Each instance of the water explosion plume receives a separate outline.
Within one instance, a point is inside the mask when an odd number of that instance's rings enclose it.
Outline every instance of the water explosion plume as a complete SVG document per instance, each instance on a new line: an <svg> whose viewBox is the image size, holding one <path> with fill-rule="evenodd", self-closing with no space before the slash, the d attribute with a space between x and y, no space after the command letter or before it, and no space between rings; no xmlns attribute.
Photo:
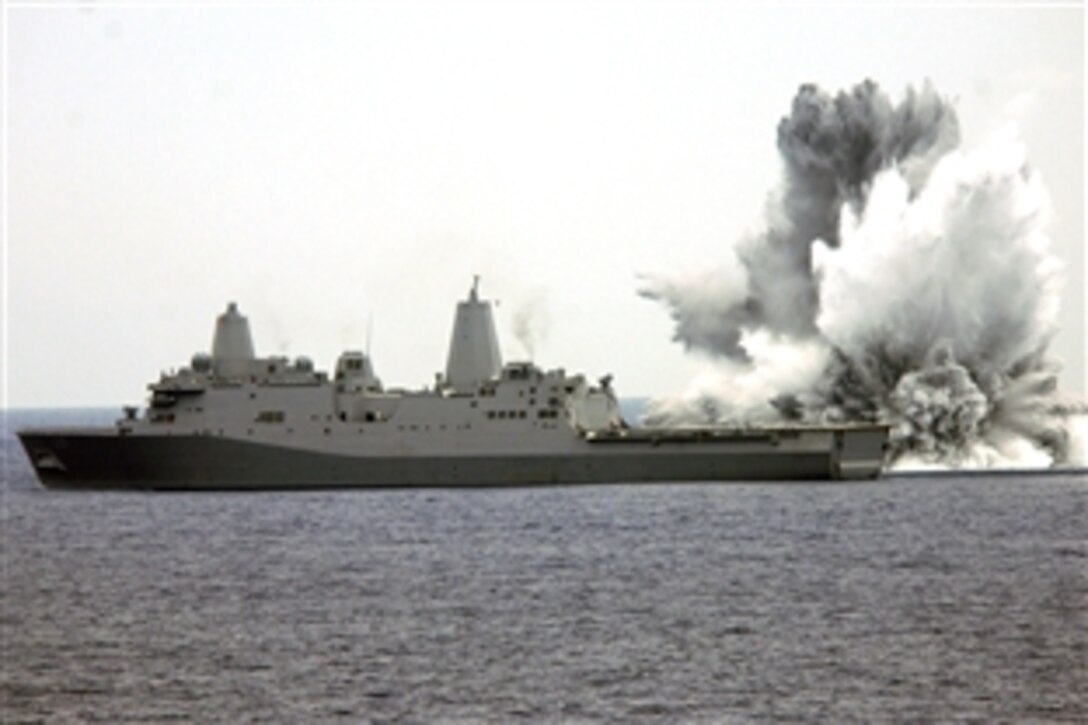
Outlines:
<svg viewBox="0 0 1088 725"><path fill-rule="evenodd" d="M893 458L906 462L977 466L1061 463L1069 458L1069 417L1088 413L1083 405L1062 399L1057 390L1058 365L1046 357L1047 345L1056 331L1063 273L1046 234L1051 202L1039 174L1027 164L1023 146L1008 132L971 151L961 148L956 110L928 84L894 102L870 80L834 97L811 85L802 86L778 129L778 146L783 162L783 184L768 204L765 229L730 249L719 269L694 276L651 277L641 293L668 306L676 325L676 340L719 361L716 371L697 379L684 399L657 401L650 414L651 422L891 421Z"/></svg>

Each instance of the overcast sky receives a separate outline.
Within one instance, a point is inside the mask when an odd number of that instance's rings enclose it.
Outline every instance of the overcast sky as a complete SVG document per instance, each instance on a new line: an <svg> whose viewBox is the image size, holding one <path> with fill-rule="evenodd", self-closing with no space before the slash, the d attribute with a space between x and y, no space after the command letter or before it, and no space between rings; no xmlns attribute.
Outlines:
<svg viewBox="0 0 1088 725"><path fill-rule="evenodd" d="M512 333L515 318L529 321L536 362L597 376L613 372L621 395L678 393L704 363L673 344L666 310L636 295L639 273L698 270L716 264L735 241L760 224L766 199L780 175L774 132L800 84L812 81L833 92L870 77L895 96L929 78L941 94L956 99L967 147L1013 122L1054 197L1053 247L1068 267L1062 331L1051 350L1067 364L1062 383L1073 392L1085 389L1084 116L1084 16L1077 7L878 7L772 8L663 3L399 3L352 6L9 5L6 10L6 403L11 406L117 405L142 401L146 382L210 346L214 317L233 299L250 318L259 354L309 355L326 370L342 348L364 348L369 325L376 369L386 383L419 387L444 366L454 304L481 273L483 295L500 299L497 317L507 360L528 355Z"/></svg>

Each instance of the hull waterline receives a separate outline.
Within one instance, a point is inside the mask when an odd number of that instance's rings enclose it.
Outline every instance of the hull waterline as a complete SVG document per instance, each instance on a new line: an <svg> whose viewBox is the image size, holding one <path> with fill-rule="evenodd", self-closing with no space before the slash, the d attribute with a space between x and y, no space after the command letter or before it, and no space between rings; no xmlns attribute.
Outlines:
<svg viewBox="0 0 1088 725"><path fill-rule="evenodd" d="M675 481L738 481L863 479L878 476L883 456L881 432L861 430L799 434L786 449L773 436L754 442L747 439L686 444L639 441L622 445L584 445L582 451L562 454L384 455L348 455L204 435L168 436L124 436L106 428L99 431L56 430L24 431L18 435L43 485L64 488L204 489L287 489L413 486L483 486Z"/></svg>

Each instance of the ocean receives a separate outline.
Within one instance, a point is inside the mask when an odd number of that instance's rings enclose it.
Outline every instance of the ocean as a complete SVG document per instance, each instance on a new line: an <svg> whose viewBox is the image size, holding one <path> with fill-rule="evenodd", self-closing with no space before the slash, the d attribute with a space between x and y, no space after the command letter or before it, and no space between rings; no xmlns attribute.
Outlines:
<svg viewBox="0 0 1088 725"><path fill-rule="evenodd" d="M40 488L9 429L3 434L0 599L0 722L376 722L645 721L1088 721L1088 482L1084 473L918 476L852 484L681 484L522 488L235 493L62 492ZM112 411L12 411L7 427L110 420Z"/></svg>

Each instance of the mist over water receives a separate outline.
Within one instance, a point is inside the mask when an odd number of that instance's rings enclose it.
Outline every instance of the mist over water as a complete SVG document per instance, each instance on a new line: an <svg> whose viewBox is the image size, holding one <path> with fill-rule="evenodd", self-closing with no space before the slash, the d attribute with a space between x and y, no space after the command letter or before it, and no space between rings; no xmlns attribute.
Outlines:
<svg viewBox="0 0 1088 725"><path fill-rule="evenodd" d="M1012 128L971 149L962 145L954 106L928 83L894 100L868 80L834 96L812 85L802 85L776 135L782 162L782 184L768 199L764 229L724 249L721 264L709 273L647 277L642 294L667 306L676 324L674 339L714 361L681 398L656 401L648 419L656 424L886 421L892 424L892 460L896 464L984 467L1083 464L1085 404L1062 396L1057 385L1060 364L1046 350L1057 329L1063 282L1062 262L1051 252L1048 230L1051 208L1048 191Z"/></svg>

